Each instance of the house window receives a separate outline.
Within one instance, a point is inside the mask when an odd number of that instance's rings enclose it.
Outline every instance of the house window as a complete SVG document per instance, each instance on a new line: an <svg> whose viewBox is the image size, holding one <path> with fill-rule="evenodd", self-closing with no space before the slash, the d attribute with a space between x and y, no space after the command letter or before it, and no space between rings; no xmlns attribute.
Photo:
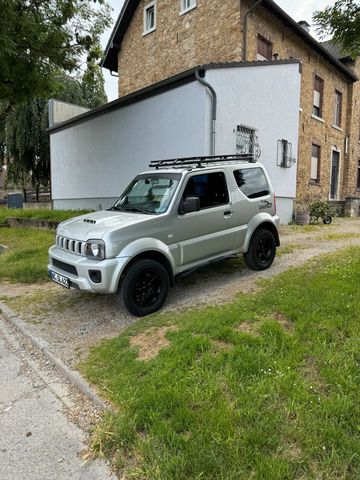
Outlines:
<svg viewBox="0 0 360 480"><path fill-rule="evenodd" d="M197 7L197 0L181 0L180 15L185 13Z"/></svg>
<svg viewBox="0 0 360 480"><path fill-rule="evenodd" d="M243 125L238 125L236 135L236 154L254 154L255 134L256 130L247 126Z"/></svg>
<svg viewBox="0 0 360 480"><path fill-rule="evenodd" d="M272 58L272 43L268 40L260 35L258 35L257 40L257 60L271 60Z"/></svg>
<svg viewBox="0 0 360 480"><path fill-rule="evenodd" d="M153 1L149 3L144 7L144 30L143 35L145 35L156 30L156 1Z"/></svg>
<svg viewBox="0 0 360 480"><path fill-rule="evenodd" d="M314 115L321 118L322 116L323 94L324 82L320 77L316 76L315 75L314 82L313 104L313 115Z"/></svg>
<svg viewBox="0 0 360 480"><path fill-rule="evenodd" d="M338 127L341 127L342 107L342 93L337 90L335 90L335 96L334 115L334 125Z"/></svg>
<svg viewBox="0 0 360 480"><path fill-rule="evenodd" d="M320 158L321 148L319 145L313 144L312 145L311 167L311 171L310 178L311 183L319 183L320 171Z"/></svg>
<svg viewBox="0 0 360 480"><path fill-rule="evenodd" d="M358 160L357 176L357 189L360 189L360 160Z"/></svg>

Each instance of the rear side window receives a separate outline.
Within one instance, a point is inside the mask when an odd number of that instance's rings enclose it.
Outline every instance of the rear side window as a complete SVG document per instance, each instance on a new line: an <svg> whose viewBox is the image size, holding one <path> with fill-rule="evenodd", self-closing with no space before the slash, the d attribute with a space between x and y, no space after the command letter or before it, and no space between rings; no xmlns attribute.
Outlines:
<svg viewBox="0 0 360 480"><path fill-rule="evenodd" d="M267 180L263 171L261 168L253 168L249 169L242 169L234 171L234 176L238 186L242 193L248 198L253 199L265 196L270 193L270 189Z"/></svg>
<svg viewBox="0 0 360 480"><path fill-rule="evenodd" d="M228 203L229 199L225 176L223 172L215 172L213 173L196 175L189 178L183 194L183 201L187 197L198 197L200 201L200 208L203 209L212 207Z"/></svg>

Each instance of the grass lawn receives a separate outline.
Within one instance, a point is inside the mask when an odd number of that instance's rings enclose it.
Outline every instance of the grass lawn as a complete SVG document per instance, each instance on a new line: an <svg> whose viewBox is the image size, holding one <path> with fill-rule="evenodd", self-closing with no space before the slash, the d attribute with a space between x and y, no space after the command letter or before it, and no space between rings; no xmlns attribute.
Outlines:
<svg viewBox="0 0 360 480"><path fill-rule="evenodd" d="M49 247L54 243L55 236L54 232L39 229L19 228L0 228L0 244L8 246L8 250L4 253L0 254L0 281L7 281L17 283L32 283L47 280L47 267L48 256L47 252Z"/></svg>
<svg viewBox="0 0 360 480"><path fill-rule="evenodd" d="M6 218L13 217L23 217L27 218L54 221L60 222L76 216L84 214L89 212L89 210L78 210L74 211L70 210L65 211L61 210L34 209L27 210L19 209L14 209L0 208L0 224L5 222Z"/></svg>
<svg viewBox="0 0 360 480"><path fill-rule="evenodd" d="M114 459L125 478L154 480L189 479L323 480L358 479L360 468L360 249L353 248L334 255L312 261L302 268L290 270L265 283L261 293L240 296L233 304L181 313L160 314L141 320L118 337L94 348L81 368L85 374L111 401L117 410L117 414L107 414L93 435L94 448Z"/></svg>

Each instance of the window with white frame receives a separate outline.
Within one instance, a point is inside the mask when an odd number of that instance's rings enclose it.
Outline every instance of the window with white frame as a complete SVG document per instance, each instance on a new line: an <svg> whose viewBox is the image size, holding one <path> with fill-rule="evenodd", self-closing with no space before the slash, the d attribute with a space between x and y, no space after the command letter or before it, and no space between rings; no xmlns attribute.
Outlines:
<svg viewBox="0 0 360 480"><path fill-rule="evenodd" d="M334 120L333 118L334 125L340 128L341 127L342 113L342 94L339 90L335 90L335 95L334 114Z"/></svg>
<svg viewBox="0 0 360 480"><path fill-rule="evenodd" d="M310 181L312 183L319 183L320 171L320 156L321 148L320 146L316 144L312 144L311 168Z"/></svg>
<svg viewBox="0 0 360 480"><path fill-rule="evenodd" d="M144 28L143 35L147 34L156 30L156 1L153 1L144 6Z"/></svg>
<svg viewBox="0 0 360 480"><path fill-rule="evenodd" d="M322 117L323 102L324 82L321 78L316 75L315 74L314 80L313 101L313 112L311 113L317 117Z"/></svg>
<svg viewBox="0 0 360 480"><path fill-rule="evenodd" d="M188 11L194 9L197 5L197 0L180 0L181 2L180 10L180 14L186 13Z"/></svg>

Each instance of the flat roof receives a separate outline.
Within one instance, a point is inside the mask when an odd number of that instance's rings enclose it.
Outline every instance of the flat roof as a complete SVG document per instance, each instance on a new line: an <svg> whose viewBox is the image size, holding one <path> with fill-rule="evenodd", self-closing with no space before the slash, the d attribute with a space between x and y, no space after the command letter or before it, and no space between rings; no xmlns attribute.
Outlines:
<svg viewBox="0 0 360 480"><path fill-rule="evenodd" d="M347 67L328 49L313 37L300 25L272 0L263 0L259 6L263 6L276 16L310 46L332 64L353 81L358 80L353 71ZM104 57L101 66L111 71L118 71L118 54L120 50L122 41L138 5L141 0L125 0L124 4L121 10L105 50Z"/></svg>

